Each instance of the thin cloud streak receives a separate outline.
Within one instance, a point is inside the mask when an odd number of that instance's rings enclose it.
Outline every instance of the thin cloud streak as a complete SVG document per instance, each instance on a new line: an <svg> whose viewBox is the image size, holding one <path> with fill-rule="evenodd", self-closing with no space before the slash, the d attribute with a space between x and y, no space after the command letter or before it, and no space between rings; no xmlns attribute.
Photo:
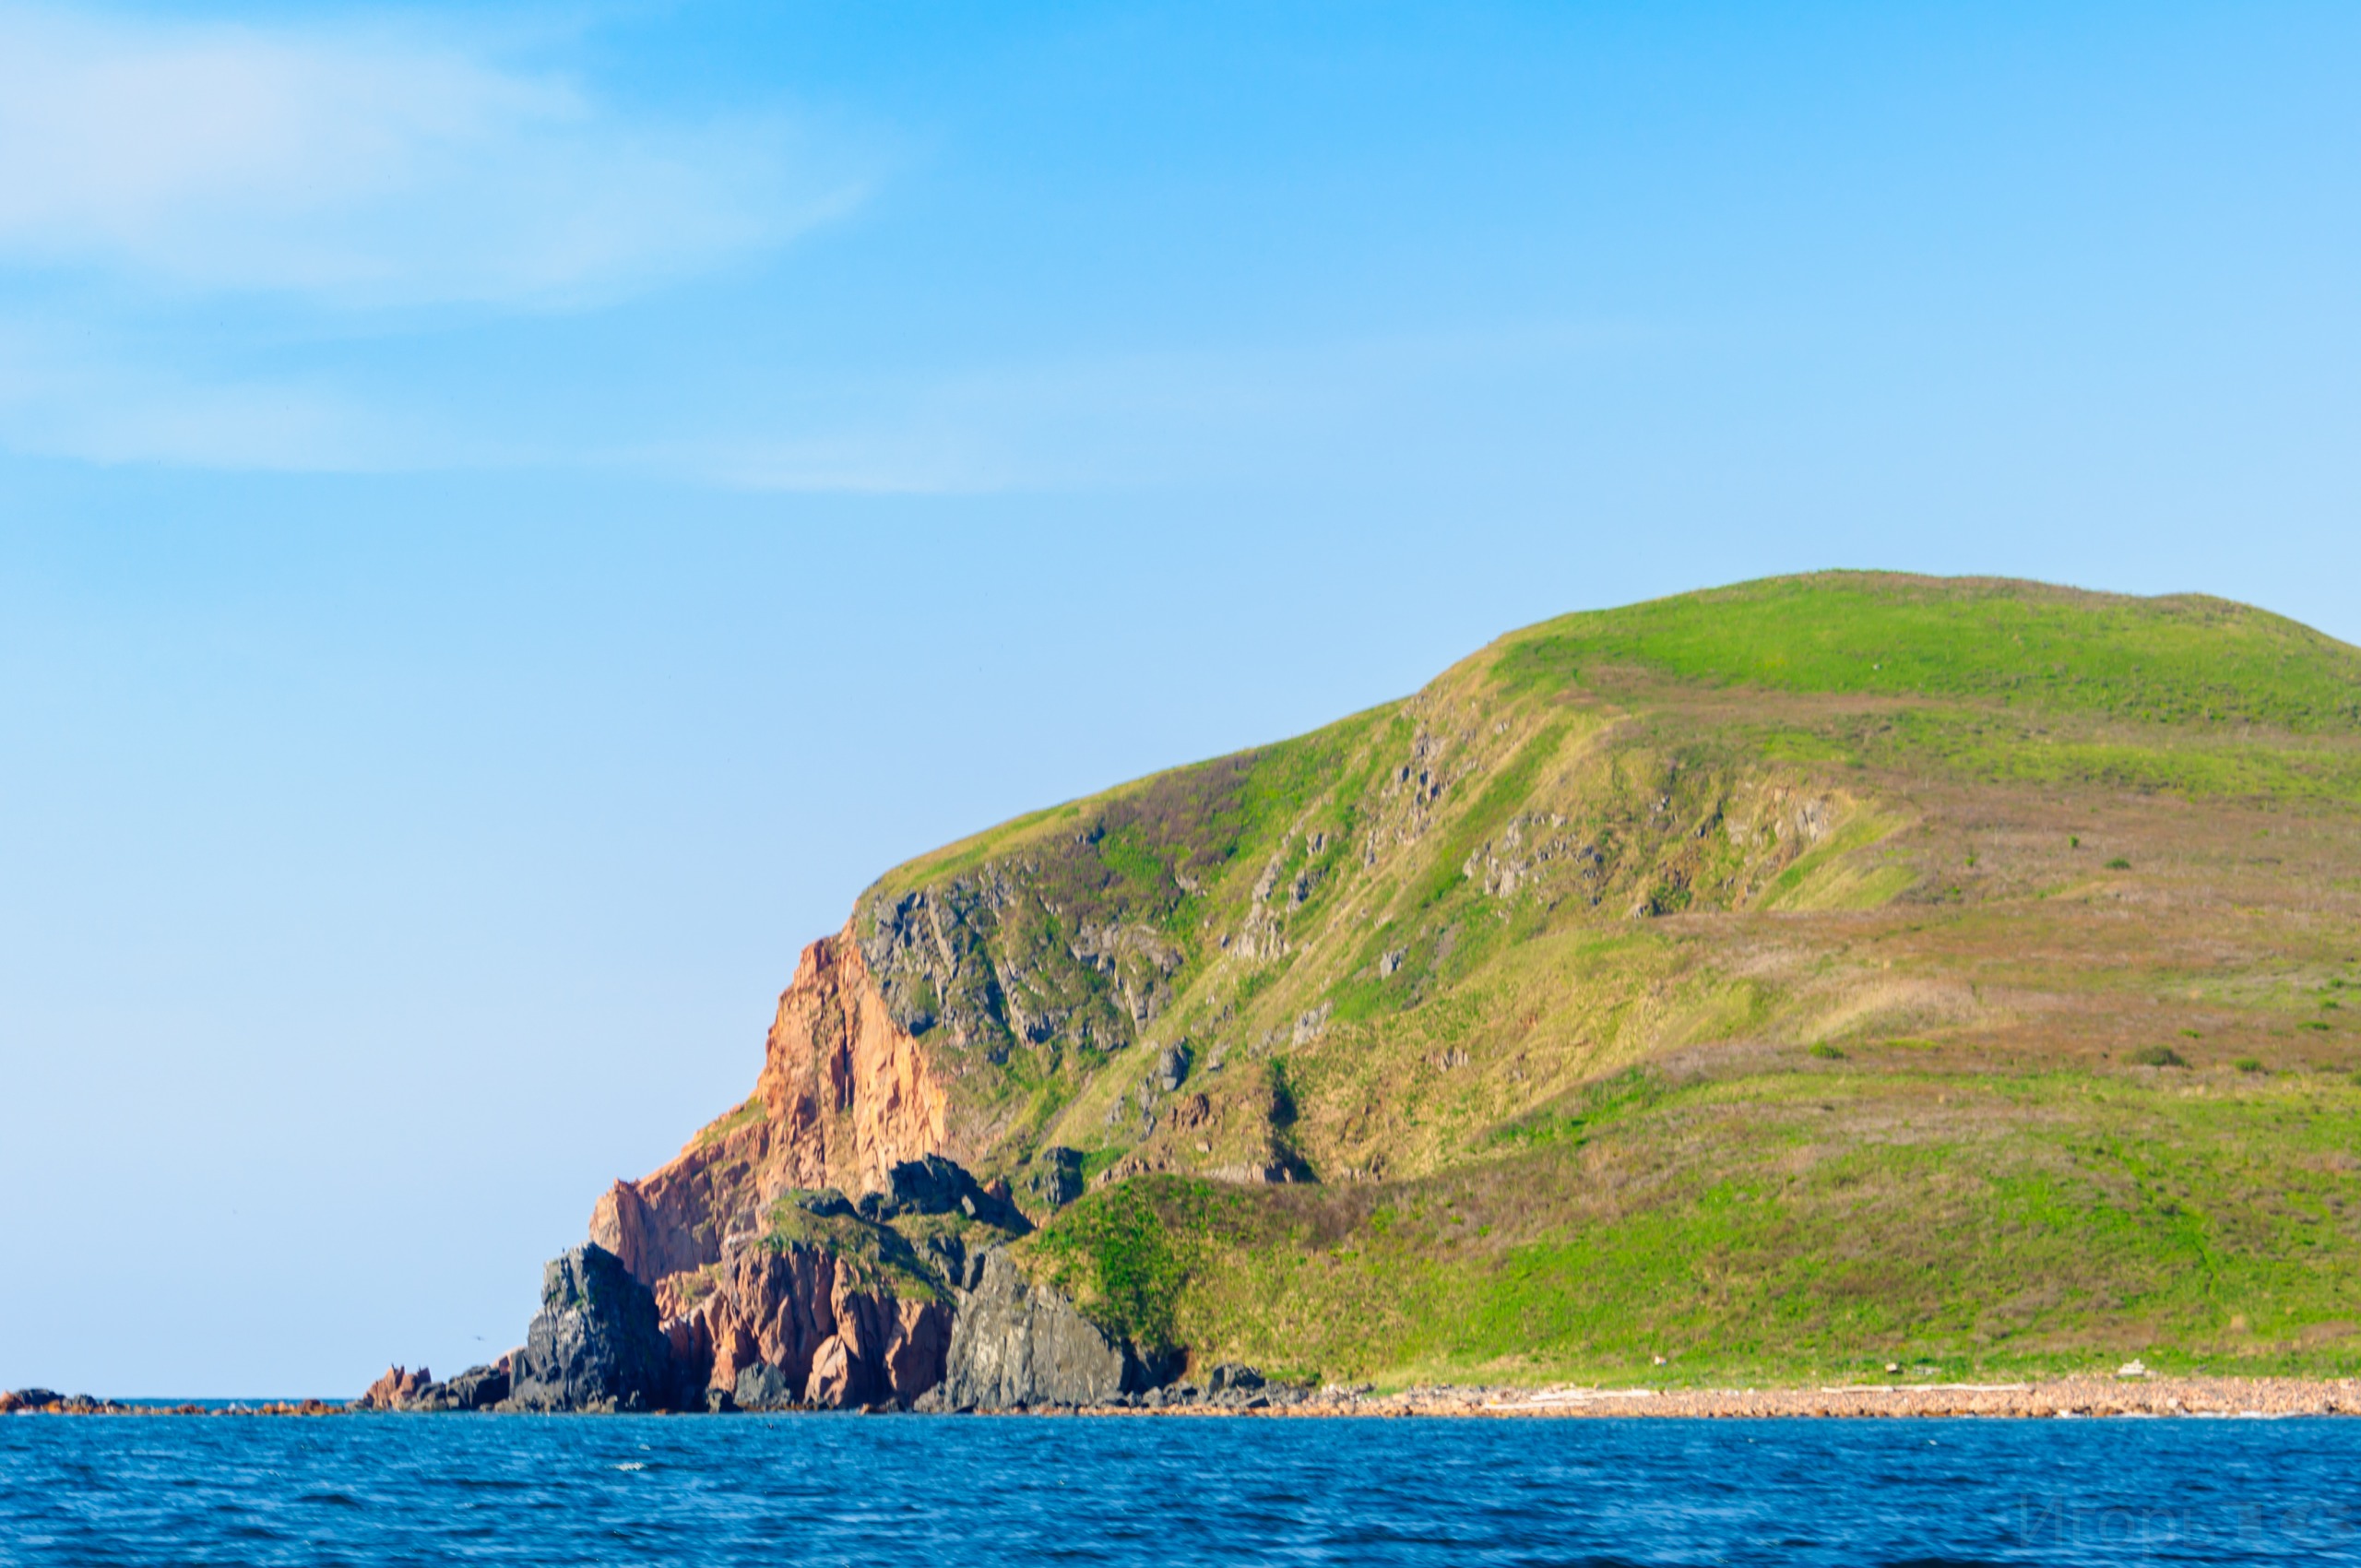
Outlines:
<svg viewBox="0 0 2361 1568"><path fill-rule="evenodd" d="M1364 447L1403 429L1405 416L1449 386L1538 374L1548 380L1578 375L1606 355L1664 340L1663 332L1614 323L1576 327L1549 322L1517 331L1413 335L1265 350L1206 350L1120 355L1031 366L1011 366L848 395L785 399L777 433L643 445L615 454L623 466L724 489L761 492L945 494L1079 490L1284 475L1302 469L1308 454ZM1383 465L1382 455L1365 452L1354 466ZM854 410L813 416L807 408Z"/></svg>
<svg viewBox="0 0 2361 1568"><path fill-rule="evenodd" d="M0 322L0 443L14 450L104 464L143 463L219 470L303 472L365 472L407 467L390 421L315 381L287 377L193 378L161 369L137 366L56 342L54 335Z"/></svg>
<svg viewBox="0 0 2361 1568"><path fill-rule="evenodd" d="M459 45L404 30L196 26L0 6L0 267L97 271L172 291L284 292L341 308L460 304L554 309L600 303L778 245L859 206L868 184L776 114L682 125L620 116L564 78L514 71Z"/></svg>

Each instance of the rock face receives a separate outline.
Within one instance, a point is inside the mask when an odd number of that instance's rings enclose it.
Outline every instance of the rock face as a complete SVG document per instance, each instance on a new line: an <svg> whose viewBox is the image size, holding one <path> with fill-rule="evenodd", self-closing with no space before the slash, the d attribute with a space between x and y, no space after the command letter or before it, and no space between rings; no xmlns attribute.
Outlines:
<svg viewBox="0 0 2361 1568"><path fill-rule="evenodd" d="M1085 1191L1083 1154L1078 1149L1053 1145L1041 1150L1027 1178L1027 1186L1038 1206L1053 1211L1079 1198Z"/></svg>
<svg viewBox="0 0 2361 1568"><path fill-rule="evenodd" d="M865 1282L852 1261L813 1244L758 1245L732 1251L712 1292L667 1327L676 1368L698 1388L728 1392L742 1408L772 1408L795 1404L837 1408L883 1403L911 1404L941 1382L951 1336L952 1308L941 1300L899 1297L880 1283Z"/></svg>
<svg viewBox="0 0 2361 1568"><path fill-rule="evenodd" d="M393 1365L350 1407L356 1409L411 1412L465 1411L490 1409L507 1397L510 1389L509 1357L504 1357L499 1363L472 1367L445 1383L434 1381L429 1369L422 1367L413 1372Z"/></svg>
<svg viewBox="0 0 2361 1568"><path fill-rule="evenodd" d="M431 1371L423 1366L412 1372L395 1364L368 1387L355 1403L358 1408L374 1410L393 1410L402 1408L418 1398L433 1383Z"/></svg>
<svg viewBox="0 0 2361 1568"><path fill-rule="evenodd" d="M757 1362L742 1369L738 1374L732 1393L732 1402L737 1409L755 1412L790 1408L798 1403L800 1391L791 1386L787 1375L778 1368L765 1363Z"/></svg>
<svg viewBox="0 0 2361 1568"><path fill-rule="evenodd" d="M681 1387L667 1336L659 1331L653 1295L647 1286L632 1277L618 1257L595 1243L585 1243L551 1261L546 1266L542 1307L529 1326L526 1345L513 1356L510 1393L503 1408L528 1411L600 1410L607 1411L653 1410L674 1407Z"/></svg>
<svg viewBox="0 0 2361 1568"><path fill-rule="evenodd" d="M497 1364L475 1366L452 1378L446 1386L457 1408L465 1410L490 1409L508 1397L511 1387L509 1358L504 1357Z"/></svg>
<svg viewBox="0 0 2361 1568"><path fill-rule="evenodd" d="M761 1208L790 1190L836 1186L849 1192L883 1191L894 1166L943 1151L949 1145L947 1088L928 1053L893 1017L848 929L808 946L779 1004L753 1098L706 1129L673 1161L639 1181L619 1182L597 1203L590 1239L623 1259L630 1272L651 1286L670 1275L718 1262L733 1236L751 1234Z"/></svg>
<svg viewBox="0 0 2361 1568"><path fill-rule="evenodd" d="M1143 1363L1127 1346L1109 1338L1082 1316L1074 1304L1053 1289L1033 1285L1004 1254L995 1252L985 1256L980 1283L962 1305L954 1324L943 1383L933 1404L947 1409L1003 1408L1024 1406L1099 1404L1154 1384L1157 1369Z"/></svg>
<svg viewBox="0 0 2361 1568"><path fill-rule="evenodd" d="M1033 1229L1032 1224L1012 1201L1004 1186L987 1190L965 1168L941 1156L931 1155L918 1160L897 1163L887 1171L884 1191L864 1194L857 1208L864 1218L879 1221L908 1215L941 1215L957 1213L1019 1235Z"/></svg>
<svg viewBox="0 0 2361 1568"><path fill-rule="evenodd" d="M1223 1362L1214 1366L1207 1377L1206 1390L1209 1395L1217 1396L1227 1393L1261 1391L1265 1385L1265 1380L1258 1369L1240 1363Z"/></svg>

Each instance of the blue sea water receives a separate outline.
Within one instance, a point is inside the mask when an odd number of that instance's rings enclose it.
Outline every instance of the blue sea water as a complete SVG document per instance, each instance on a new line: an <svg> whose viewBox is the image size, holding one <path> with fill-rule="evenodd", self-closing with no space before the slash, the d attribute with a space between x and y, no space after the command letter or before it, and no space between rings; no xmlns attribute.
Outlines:
<svg viewBox="0 0 2361 1568"><path fill-rule="evenodd" d="M1871 1421L1096 1420L1054 1418L18 1417L0 1418L0 1562L7 1564L1386 1563L1514 1564L2361 1562L2361 1420Z"/></svg>

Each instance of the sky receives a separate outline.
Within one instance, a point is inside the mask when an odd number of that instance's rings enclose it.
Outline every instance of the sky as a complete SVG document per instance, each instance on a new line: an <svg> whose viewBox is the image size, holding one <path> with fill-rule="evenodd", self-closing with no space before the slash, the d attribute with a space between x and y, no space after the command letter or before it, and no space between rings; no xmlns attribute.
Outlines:
<svg viewBox="0 0 2361 1568"><path fill-rule="evenodd" d="M777 992L871 880L902 859L1017 813L1398 697L1501 632L1557 612L1833 564L2022 576L2130 592L2218 592L2361 639L2361 12L2343 5L1287 5L18 6L0 0L0 1381L117 1396L352 1396L390 1360L450 1373L520 1341L546 1258L577 1239L607 1182L651 1169L752 1087Z"/></svg>

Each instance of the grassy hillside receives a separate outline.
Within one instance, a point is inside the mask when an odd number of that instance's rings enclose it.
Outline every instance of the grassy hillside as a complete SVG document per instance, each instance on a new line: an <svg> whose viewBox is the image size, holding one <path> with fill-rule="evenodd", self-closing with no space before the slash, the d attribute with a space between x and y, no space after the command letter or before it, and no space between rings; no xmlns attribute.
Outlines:
<svg viewBox="0 0 2361 1568"><path fill-rule="evenodd" d="M1412 696L1293 742L1169 773L1013 823L895 871L862 898L855 930L897 1016L952 1068L962 1153L1039 1193L1055 1149L1077 1150L1093 1186L1023 1249L1097 1314L1143 1337L1326 1376L1800 1376L1904 1367L2040 1369L2136 1353L2160 1363L2356 1369L2361 1155L2361 652L2263 612L2201 598L2140 600L2004 582L1823 573L1564 618L1504 637Z"/></svg>

